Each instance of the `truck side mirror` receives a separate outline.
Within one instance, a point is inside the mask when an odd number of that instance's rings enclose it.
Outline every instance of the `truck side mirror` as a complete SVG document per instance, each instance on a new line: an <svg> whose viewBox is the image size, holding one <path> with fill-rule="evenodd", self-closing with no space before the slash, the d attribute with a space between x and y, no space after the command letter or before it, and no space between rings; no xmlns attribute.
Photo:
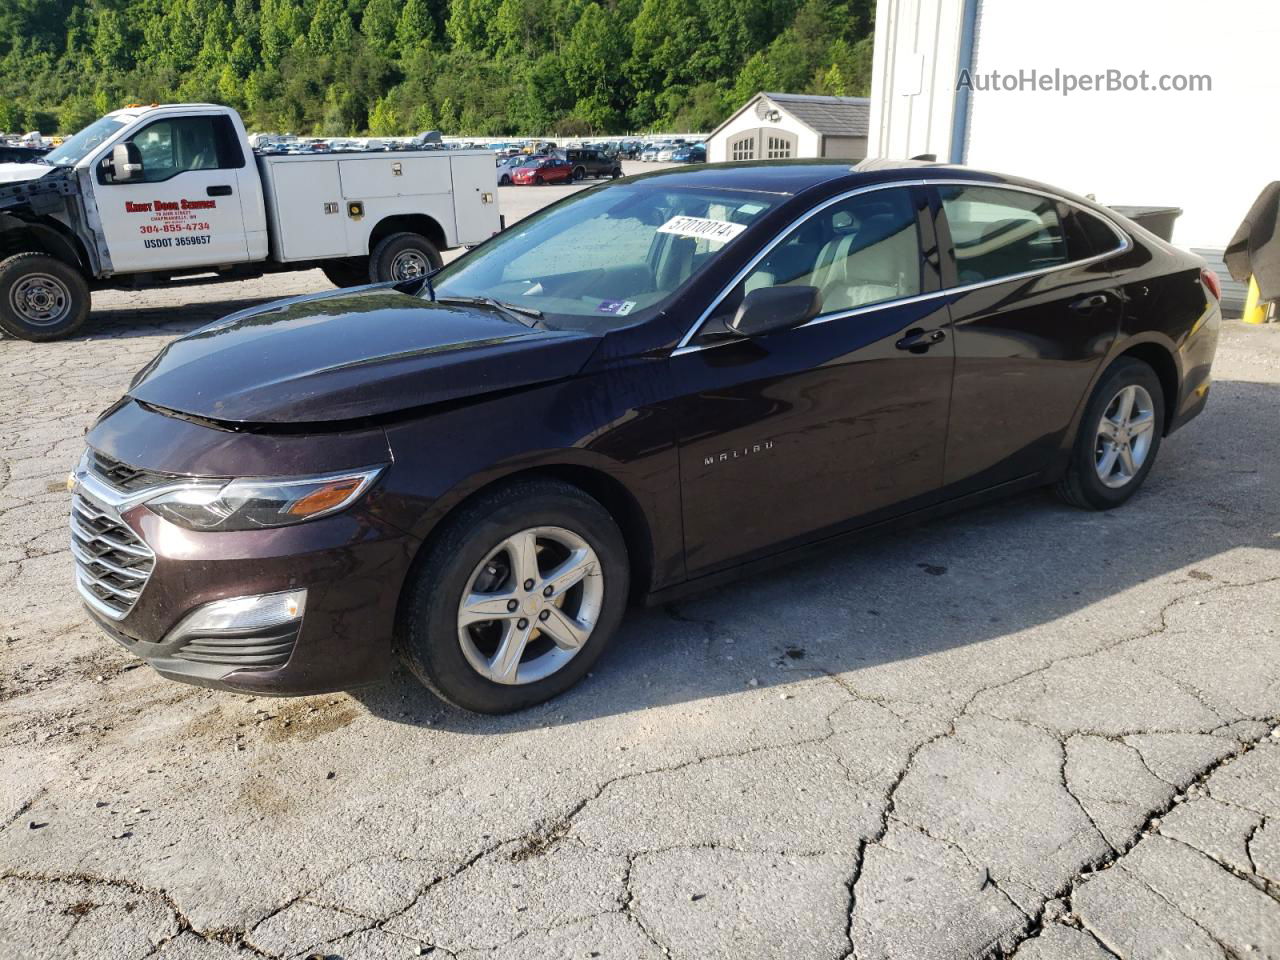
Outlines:
<svg viewBox="0 0 1280 960"><path fill-rule="evenodd" d="M143 181L144 171L140 150L134 142L123 142L115 145L109 159L103 163L110 182L117 183L131 183Z"/></svg>

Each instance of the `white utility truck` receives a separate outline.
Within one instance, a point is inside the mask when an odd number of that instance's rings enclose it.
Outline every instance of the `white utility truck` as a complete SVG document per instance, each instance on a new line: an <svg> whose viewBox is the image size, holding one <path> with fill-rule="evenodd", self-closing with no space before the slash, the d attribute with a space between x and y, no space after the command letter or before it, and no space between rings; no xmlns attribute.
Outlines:
<svg viewBox="0 0 1280 960"><path fill-rule="evenodd" d="M0 330L34 342L72 335L88 317L91 289L252 278L270 272L319 268L338 286L417 277L441 264L441 250L481 242L500 230L492 153L485 151L386 150L355 153L254 155L237 112L211 103L130 107L105 115L35 163L0 164Z"/></svg>

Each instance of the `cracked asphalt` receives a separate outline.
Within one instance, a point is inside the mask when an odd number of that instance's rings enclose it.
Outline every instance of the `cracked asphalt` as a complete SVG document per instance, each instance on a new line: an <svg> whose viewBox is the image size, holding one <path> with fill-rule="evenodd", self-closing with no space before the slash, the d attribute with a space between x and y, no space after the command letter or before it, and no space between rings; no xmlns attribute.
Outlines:
<svg viewBox="0 0 1280 960"><path fill-rule="evenodd" d="M327 286L318 272L231 285L101 296L89 337L48 346L0 341L0 957L24 958L505 958L1016 958L1020 960L1280 958L1280 329L1226 323L1208 412L1166 443L1145 489L1125 508L1104 514L1073 511L1038 493L888 535L663 609L633 611L611 650L580 688L545 706L505 719L464 715L433 700L406 675L354 693L279 701L213 692L161 680L90 626L71 588L63 484L92 418L119 395L131 374L172 336L250 302Z"/></svg>

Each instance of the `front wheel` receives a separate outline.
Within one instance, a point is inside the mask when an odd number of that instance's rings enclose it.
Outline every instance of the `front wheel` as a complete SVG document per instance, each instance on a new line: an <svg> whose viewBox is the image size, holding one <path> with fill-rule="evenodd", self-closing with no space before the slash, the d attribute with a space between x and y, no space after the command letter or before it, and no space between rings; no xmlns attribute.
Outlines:
<svg viewBox="0 0 1280 960"><path fill-rule="evenodd" d="M572 179L575 181L580 181L584 179L586 174L585 168L580 166L574 168L572 172Z"/></svg>
<svg viewBox="0 0 1280 960"><path fill-rule="evenodd" d="M1160 446L1165 418L1163 388L1151 366L1134 358L1122 357L1106 372L1091 397L1080 423L1067 472L1054 489L1066 503L1086 509L1103 510L1121 505L1137 491L1151 470Z"/></svg>
<svg viewBox="0 0 1280 960"><path fill-rule="evenodd" d="M512 183L511 177L507 174L503 174L499 182L499 186L510 186Z"/></svg>
<svg viewBox="0 0 1280 960"><path fill-rule="evenodd" d="M514 483L479 498L452 518L410 576L401 605L398 642L402 658L417 678L443 699L465 709L488 714L506 713L542 703L575 685L599 658L621 620L629 590L629 562L623 538L614 520L601 504L576 487L554 480L533 480Z"/></svg>
<svg viewBox="0 0 1280 960"><path fill-rule="evenodd" d="M392 233L377 243L369 259L369 282L378 282L416 279L442 266L442 260L434 244L422 235L409 232Z"/></svg>
<svg viewBox="0 0 1280 960"><path fill-rule="evenodd" d="M545 182L544 178L540 175L534 177L534 184L540 186L544 184Z"/></svg>
<svg viewBox="0 0 1280 960"><path fill-rule="evenodd" d="M88 317L91 299L87 280L78 270L60 260L42 253L29 252L12 255L0 262L0 329L17 338L34 342L53 341L71 336L79 330Z"/></svg>

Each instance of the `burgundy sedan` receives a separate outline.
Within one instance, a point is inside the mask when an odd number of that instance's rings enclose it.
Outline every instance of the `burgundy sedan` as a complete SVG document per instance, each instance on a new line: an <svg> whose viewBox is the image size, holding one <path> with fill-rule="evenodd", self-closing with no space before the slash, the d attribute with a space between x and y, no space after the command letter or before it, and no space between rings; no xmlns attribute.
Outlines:
<svg viewBox="0 0 1280 960"><path fill-rule="evenodd" d="M444 699L493 714L528 707L568 690L598 662L632 602L657 604L896 520L916 520L1044 485L1081 510L1117 509L1140 490L1165 442L1206 406L1221 316L1218 281L1203 262L1093 201L1025 180L943 165L803 161L682 167L599 184L542 209L428 276L259 304L171 341L92 427L72 484L70 535L76 586L91 616L116 640L168 677L243 692L293 695L346 689L386 677L397 657Z"/></svg>

